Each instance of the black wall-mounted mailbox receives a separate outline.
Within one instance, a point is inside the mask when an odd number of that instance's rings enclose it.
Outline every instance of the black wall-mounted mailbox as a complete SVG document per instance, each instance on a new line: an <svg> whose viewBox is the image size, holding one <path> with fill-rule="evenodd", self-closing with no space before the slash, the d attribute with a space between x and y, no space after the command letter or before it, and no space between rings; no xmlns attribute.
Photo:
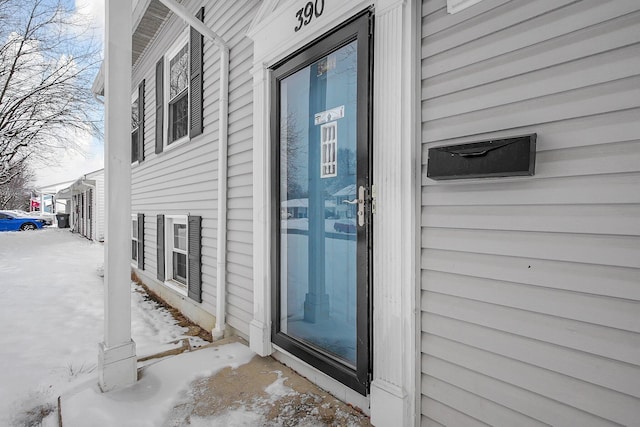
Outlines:
<svg viewBox="0 0 640 427"><path fill-rule="evenodd" d="M528 135L463 144L431 148L428 151L427 177L436 180L467 179L474 178L520 176L533 176L535 167L536 143L536 134Z"/></svg>

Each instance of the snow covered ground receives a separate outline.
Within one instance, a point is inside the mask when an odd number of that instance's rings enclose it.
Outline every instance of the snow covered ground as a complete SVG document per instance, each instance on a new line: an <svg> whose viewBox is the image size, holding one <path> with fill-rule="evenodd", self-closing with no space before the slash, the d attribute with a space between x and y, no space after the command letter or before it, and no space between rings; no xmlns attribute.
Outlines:
<svg viewBox="0 0 640 427"><path fill-rule="evenodd" d="M305 379L271 358L259 358L245 345L234 341L169 357L157 358L138 363L140 378L132 387L107 393L99 392L97 373L98 344L103 338L103 280L98 273L103 263L103 245L91 242L65 229L50 228L31 232L0 232L0 426L58 426L57 403L60 395L64 427L225 426L341 425L350 426L370 425L366 416L314 386ZM169 312L146 299L135 284L132 288L132 333L138 356L150 355L178 347L175 341L185 339L186 328L179 327ZM206 343L198 338L188 337L191 347L197 347Z"/></svg>
<svg viewBox="0 0 640 427"><path fill-rule="evenodd" d="M103 262L103 245L89 241L64 229L51 228L30 232L0 232L0 426L19 425L38 425L38 420L45 419L44 425L57 425L55 410L57 397L83 383L97 381L98 342L103 339L103 280L97 273ZM171 348L170 342L184 337L186 329L176 325L170 313L144 298L134 286L132 290L132 333L139 355L151 354ZM199 339L190 338L192 345L203 344Z"/></svg>

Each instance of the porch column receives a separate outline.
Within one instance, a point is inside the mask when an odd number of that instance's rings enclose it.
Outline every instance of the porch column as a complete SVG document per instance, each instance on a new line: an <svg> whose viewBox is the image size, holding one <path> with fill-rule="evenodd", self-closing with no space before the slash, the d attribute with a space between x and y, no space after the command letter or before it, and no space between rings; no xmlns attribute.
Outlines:
<svg viewBox="0 0 640 427"><path fill-rule="evenodd" d="M270 271L271 248L270 227L271 221L269 208L271 200L270 179L270 155L265 141L269 141L268 114L269 97L268 78L267 65L257 62L252 69L253 79L253 159L253 217L254 231L253 268L254 276L253 299L253 319L250 324L250 349L261 356L269 355L274 351L271 342L271 282Z"/></svg>
<svg viewBox="0 0 640 427"><path fill-rule="evenodd" d="M417 388L416 371L416 316L415 312L416 276L416 244L419 234L417 215L418 197L416 179L417 147L415 126L418 121L416 96L421 88L415 84L418 67L416 45L416 22L419 17L417 0L381 0L376 3L374 49L374 116L373 120L374 180L376 203L376 212L374 216L373 303L373 375L370 398L372 425L414 426Z"/></svg>
<svg viewBox="0 0 640 427"><path fill-rule="evenodd" d="M105 77L105 201L106 209L104 299L105 315L104 342L99 344L99 384L103 392L134 384L137 379L137 370L135 344L131 338L130 233L131 220L130 211L131 185L130 122L131 100L131 36L132 32L130 0L106 0Z"/></svg>

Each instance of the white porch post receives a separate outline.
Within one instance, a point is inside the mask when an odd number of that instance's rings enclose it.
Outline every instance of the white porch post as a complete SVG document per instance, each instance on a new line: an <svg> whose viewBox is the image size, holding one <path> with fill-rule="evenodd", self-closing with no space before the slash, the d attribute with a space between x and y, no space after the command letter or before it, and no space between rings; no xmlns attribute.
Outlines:
<svg viewBox="0 0 640 427"><path fill-rule="evenodd" d="M376 3L374 50L374 117L373 121L374 183L376 190L376 212L374 220L373 346L373 377L370 398L372 424L379 426L409 426L415 424L416 374L416 338L415 311L416 267L417 216L416 151L415 112L416 94L419 90L415 83L417 66L415 57L416 0L381 0Z"/></svg>
<svg viewBox="0 0 640 427"><path fill-rule="evenodd" d="M270 202L270 157L267 145L269 128L268 109L269 94L268 90L268 72L265 65L259 62L254 65L252 72L254 85L253 98L254 141L253 148L253 184L254 192L253 196L254 252L253 266L254 272L254 312L253 319L250 324L250 348L259 355L266 356L273 352L271 341L271 280L270 257L274 255L270 251L270 214L269 210Z"/></svg>
<svg viewBox="0 0 640 427"><path fill-rule="evenodd" d="M131 58L131 0L106 0L105 75L105 174L106 181L105 274L105 320L104 341L99 344L99 384L103 392L133 384L137 379L135 343L131 340L130 251L130 228L131 168L130 164Z"/></svg>

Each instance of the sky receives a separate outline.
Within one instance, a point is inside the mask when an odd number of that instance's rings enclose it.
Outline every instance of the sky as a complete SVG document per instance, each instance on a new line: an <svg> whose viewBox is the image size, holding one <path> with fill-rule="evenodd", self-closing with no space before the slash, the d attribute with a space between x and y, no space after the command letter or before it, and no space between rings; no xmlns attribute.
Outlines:
<svg viewBox="0 0 640 427"><path fill-rule="evenodd" d="M58 166L33 165L36 176L35 183L37 187L50 186L63 182L74 181L85 174L100 169L104 167L104 142L87 134L78 136L79 140L77 142L83 152L73 152L55 151L50 154L57 157ZM95 28L97 39L102 40L104 36L104 19L105 9L104 0L65 0L66 4L74 9L76 14L87 17Z"/></svg>

